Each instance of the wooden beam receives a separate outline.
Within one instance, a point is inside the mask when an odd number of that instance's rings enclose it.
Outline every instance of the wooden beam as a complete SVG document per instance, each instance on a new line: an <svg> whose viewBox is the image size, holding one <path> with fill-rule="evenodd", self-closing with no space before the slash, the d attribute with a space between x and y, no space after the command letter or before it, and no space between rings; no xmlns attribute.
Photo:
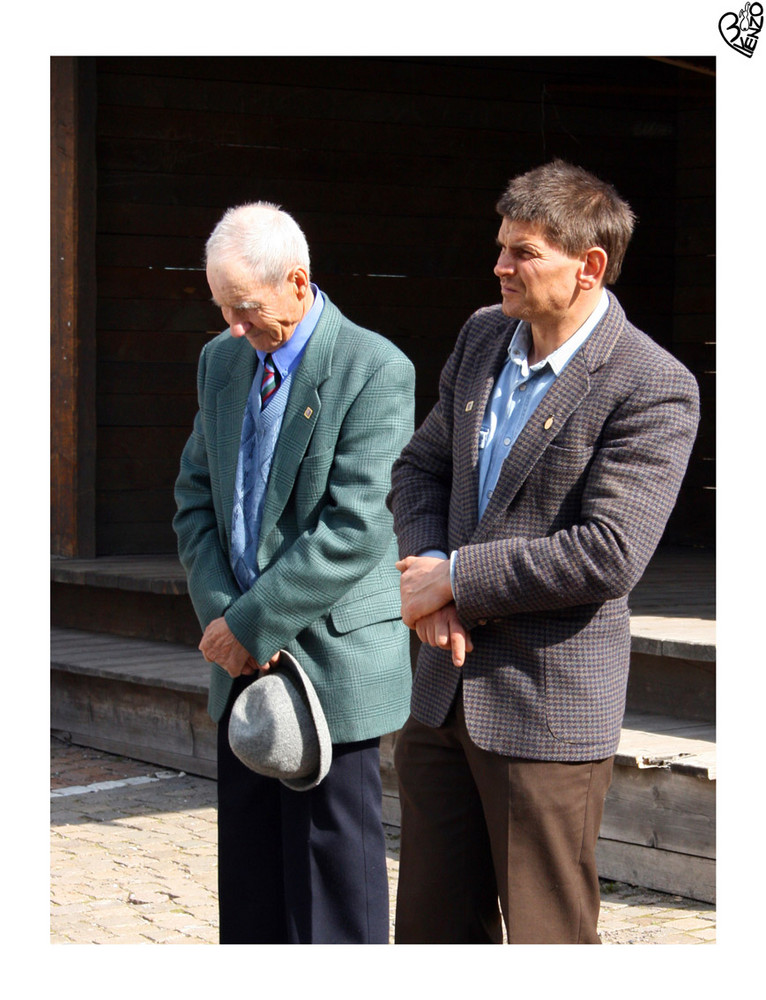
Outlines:
<svg viewBox="0 0 766 1000"><path fill-rule="evenodd" d="M600 877L711 903L716 903L716 863L714 859L678 853L640 845L614 841L602 836L597 842L596 859Z"/></svg>
<svg viewBox="0 0 766 1000"><path fill-rule="evenodd" d="M95 217L96 193L95 133L96 85L95 62L92 58L51 57L51 489L51 550L54 555L88 557L95 555L95 318L96 300L95 277Z"/></svg>

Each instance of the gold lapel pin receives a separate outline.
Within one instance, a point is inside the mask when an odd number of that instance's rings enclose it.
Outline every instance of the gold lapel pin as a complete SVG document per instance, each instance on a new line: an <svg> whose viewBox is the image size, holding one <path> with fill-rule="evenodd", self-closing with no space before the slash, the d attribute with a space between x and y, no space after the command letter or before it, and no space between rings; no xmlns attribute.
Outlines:
<svg viewBox="0 0 766 1000"><path fill-rule="evenodd" d="M307 407L303 414L306 419L310 419L314 412L312 408L311 407Z"/></svg>
<svg viewBox="0 0 766 1000"><path fill-rule="evenodd" d="M544 424L544 428L545 430L549 430L552 426L554 422L554 418L551 414L546 420Z"/></svg>
<svg viewBox="0 0 766 1000"><path fill-rule="evenodd" d="M473 409L474 403L474 401L470 401L466 404L465 408L465 412L469 412Z"/></svg>

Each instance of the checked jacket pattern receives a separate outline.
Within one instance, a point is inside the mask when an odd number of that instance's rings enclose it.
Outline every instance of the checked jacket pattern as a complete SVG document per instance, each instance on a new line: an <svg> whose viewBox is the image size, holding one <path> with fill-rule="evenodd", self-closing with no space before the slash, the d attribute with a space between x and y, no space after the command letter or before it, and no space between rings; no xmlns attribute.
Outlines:
<svg viewBox="0 0 766 1000"><path fill-rule="evenodd" d="M454 589L459 618L471 631L474 647L461 671L453 667L449 653L423 645L413 684L412 713L422 723L436 727L444 721L462 675L467 730L478 747L501 754L534 759L569 761L602 759L616 752L624 710L630 651L628 597L658 544L677 497L700 420L696 380L678 361L630 323L611 292L608 311L547 393L509 453L483 518L478 518L478 435L484 411L517 321L506 317L499 306L479 310L466 323L441 375L439 399L394 466L390 500L401 557L429 549L456 550Z"/></svg>

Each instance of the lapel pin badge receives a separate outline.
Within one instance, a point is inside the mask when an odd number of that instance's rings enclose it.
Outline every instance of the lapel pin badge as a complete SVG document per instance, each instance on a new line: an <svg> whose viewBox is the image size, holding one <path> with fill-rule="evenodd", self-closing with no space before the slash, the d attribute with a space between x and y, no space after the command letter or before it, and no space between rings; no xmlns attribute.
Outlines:
<svg viewBox="0 0 766 1000"><path fill-rule="evenodd" d="M543 426L545 430L549 430L552 426L554 422L554 418L551 414L546 420Z"/></svg>
<svg viewBox="0 0 766 1000"><path fill-rule="evenodd" d="M304 412L304 414L303 414L306 419L310 419L313 414L314 410L310 407L307 407Z"/></svg>
<svg viewBox="0 0 766 1000"><path fill-rule="evenodd" d="M473 400L467 403L465 407L465 412L470 412L473 408L474 404Z"/></svg>

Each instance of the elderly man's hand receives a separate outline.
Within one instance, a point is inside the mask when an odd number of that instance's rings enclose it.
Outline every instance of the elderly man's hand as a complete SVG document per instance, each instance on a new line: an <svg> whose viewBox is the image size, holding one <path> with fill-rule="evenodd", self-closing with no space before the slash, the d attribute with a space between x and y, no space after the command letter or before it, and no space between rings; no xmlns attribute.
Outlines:
<svg viewBox="0 0 766 1000"><path fill-rule="evenodd" d="M462 667L465 661L466 654L473 650L473 645L470 634L459 621L454 603L450 603L443 608L418 620L414 628L422 642L446 650L451 650L453 664L457 667Z"/></svg>
<svg viewBox="0 0 766 1000"><path fill-rule="evenodd" d="M207 661L216 663L224 669L233 677L252 675L262 670L266 670L278 660L279 652L275 653L265 665L258 664L248 651L236 638L226 623L225 619L221 617L210 622L205 631L198 647Z"/></svg>
<svg viewBox="0 0 766 1000"><path fill-rule="evenodd" d="M453 597L450 580L450 563L448 559L430 556L409 556L396 563L396 567L401 572L400 585L402 619L408 627L415 628L418 620L439 610L453 601Z"/></svg>

